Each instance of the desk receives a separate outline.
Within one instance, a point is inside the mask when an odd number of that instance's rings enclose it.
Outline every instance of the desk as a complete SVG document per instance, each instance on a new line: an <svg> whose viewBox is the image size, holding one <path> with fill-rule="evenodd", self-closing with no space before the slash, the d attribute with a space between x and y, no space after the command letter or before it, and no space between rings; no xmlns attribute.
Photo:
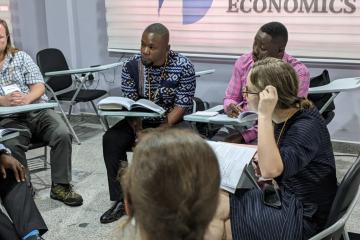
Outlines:
<svg viewBox="0 0 360 240"><path fill-rule="evenodd" d="M77 103L76 101L78 96L81 91L85 92L87 90L85 84L86 81L91 73L107 70L113 68L120 66L124 64L124 62L114 62L116 63L107 64L94 67L82 68L76 69L72 69L57 71L47 72L44 74L47 88L51 93L55 100L60 103L56 96L71 91L75 91L70 100L69 115L71 114L71 110L73 105ZM52 77L61 76L65 75L72 75L76 76L71 80L79 82L78 83L75 89L73 81L71 87L64 86L60 87L58 86L57 88L62 90L57 90L56 94L49 84L48 80ZM63 116L66 123L69 127L76 141L80 144L80 141L72 127L61 106L59 103L59 107L59 108ZM101 120L95 105L93 101L92 102L89 97L85 102L90 101L94 110Z"/></svg>
<svg viewBox="0 0 360 240"><path fill-rule="evenodd" d="M355 78L350 78L336 79L325 85L317 87L313 87L309 89L309 93L312 94L317 94L332 93L332 97L330 98L329 99L319 111L322 114L325 110L340 92L348 91L358 89L360 88L360 77L353 77Z"/></svg>
<svg viewBox="0 0 360 240"><path fill-rule="evenodd" d="M15 137L19 136L19 132L14 132L12 133L4 135L6 136L0 137L0 143L9 139L15 138Z"/></svg>
<svg viewBox="0 0 360 240"><path fill-rule="evenodd" d="M108 128L109 130L109 125L107 119L107 117L111 116L116 117L161 117L162 115L152 112L143 112L125 111L110 111L98 110L99 115L102 117L107 131Z"/></svg>
<svg viewBox="0 0 360 240"><path fill-rule="evenodd" d="M200 77L204 75L211 74L215 72L215 69L209 69L211 70L206 70L195 72L195 77L197 77L195 78Z"/></svg>
<svg viewBox="0 0 360 240"><path fill-rule="evenodd" d="M59 105L55 102L49 102L45 103L38 103L23 105L19 106L1 107L0 108L0 116L5 116L13 114L28 112L32 111L37 110L52 108L53 108Z"/></svg>
<svg viewBox="0 0 360 240"><path fill-rule="evenodd" d="M93 72L97 72L107 70L115 67L120 66L124 64L124 62L117 62L115 63L107 64L94 67L83 68L66 70L59 71L47 72L45 73L45 77L49 77L67 75L80 74L87 73L89 74Z"/></svg>
<svg viewBox="0 0 360 240"><path fill-rule="evenodd" d="M194 113L188 115L186 115L182 118L186 121L196 122L209 123L209 117L207 116L199 116ZM218 105L209 109L205 110L207 112L218 112L222 110L223 110L223 105Z"/></svg>
<svg viewBox="0 0 360 240"><path fill-rule="evenodd" d="M59 106L57 102L48 102L44 103L36 103L18 106L2 107L0 107L0 117L6 117L13 114L23 113L37 110L54 108L58 106ZM80 143L80 142L75 133L73 129L68 121L65 121L69 129L77 142Z"/></svg>
<svg viewBox="0 0 360 240"><path fill-rule="evenodd" d="M1 107L0 108L0 117L6 117L13 114L23 113L32 111L37 110L53 108L59 105L55 102L48 102L46 103L38 103L23 105L19 106ZM19 136L19 132L15 132L5 135L4 137L0 137L0 142Z"/></svg>

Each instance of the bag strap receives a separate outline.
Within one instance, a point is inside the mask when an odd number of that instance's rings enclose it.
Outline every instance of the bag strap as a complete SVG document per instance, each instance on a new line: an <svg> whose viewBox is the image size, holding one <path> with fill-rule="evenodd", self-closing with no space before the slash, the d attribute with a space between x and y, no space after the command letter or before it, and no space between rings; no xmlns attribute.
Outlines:
<svg viewBox="0 0 360 240"><path fill-rule="evenodd" d="M145 86L144 88L145 81L144 80L145 76L144 71L145 71L144 66L141 62L140 60L138 63L138 85L137 83L138 94L140 98L144 98L145 95L144 90Z"/></svg>

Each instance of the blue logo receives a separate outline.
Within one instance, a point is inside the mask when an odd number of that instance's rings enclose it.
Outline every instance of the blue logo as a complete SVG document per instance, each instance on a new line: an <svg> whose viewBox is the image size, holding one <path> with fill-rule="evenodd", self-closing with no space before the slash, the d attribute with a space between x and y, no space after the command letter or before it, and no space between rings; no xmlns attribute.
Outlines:
<svg viewBox="0 0 360 240"><path fill-rule="evenodd" d="M207 12L211 7L213 0L183 0L183 7L182 11L183 15L183 24L191 24L195 23L201 19L205 16ZM160 11L162 7L165 0L159 0L158 15L160 15Z"/></svg>

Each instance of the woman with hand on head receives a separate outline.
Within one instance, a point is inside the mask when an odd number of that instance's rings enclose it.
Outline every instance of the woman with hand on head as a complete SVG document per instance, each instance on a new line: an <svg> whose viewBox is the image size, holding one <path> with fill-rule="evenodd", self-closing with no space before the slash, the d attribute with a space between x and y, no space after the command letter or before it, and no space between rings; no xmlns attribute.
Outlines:
<svg viewBox="0 0 360 240"><path fill-rule="evenodd" d="M215 155L209 145L199 136L187 131L171 129L159 129L142 135L139 142L134 149L133 158L122 180L122 184L125 195L125 205L128 216L123 217L123 226L120 230L119 239L127 239L156 240L160 239L183 240L202 240L206 230L215 213L218 201L220 178L219 166Z"/></svg>
<svg viewBox="0 0 360 240"><path fill-rule="evenodd" d="M266 179L273 179L272 184L265 184L263 189L239 190L233 195L221 198L218 209L222 209L221 215L227 216L224 220L230 220L232 235L232 239L293 239L307 239L321 230L325 223L337 189L335 162L328 130L324 121L316 108L306 99L297 97L298 87L298 79L293 68L279 59L267 58L256 63L248 76L247 86L242 90L250 109L258 112L258 168L256 172Z"/></svg>

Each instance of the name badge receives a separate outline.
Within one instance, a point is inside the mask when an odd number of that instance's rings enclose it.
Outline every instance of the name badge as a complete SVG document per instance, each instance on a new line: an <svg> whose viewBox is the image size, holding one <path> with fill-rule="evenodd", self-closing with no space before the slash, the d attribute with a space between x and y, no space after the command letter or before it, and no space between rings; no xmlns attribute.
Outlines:
<svg viewBox="0 0 360 240"><path fill-rule="evenodd" d="M3 86L2 85L2 89L5 95L9 94L16 91L22 92L21 91L18 85L16 84L9 84L11 85Z"/></svg>

